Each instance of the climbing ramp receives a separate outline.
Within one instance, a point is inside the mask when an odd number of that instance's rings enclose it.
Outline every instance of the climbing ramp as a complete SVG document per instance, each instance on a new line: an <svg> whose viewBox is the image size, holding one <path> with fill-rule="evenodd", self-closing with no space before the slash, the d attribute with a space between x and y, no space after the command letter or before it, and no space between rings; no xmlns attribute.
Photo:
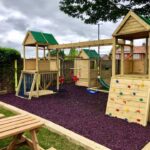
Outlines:
<svg viewBox="0 0 150 150"><path fill-rule="evenodd" d="M121 77L112 77L108 100L107 104L106 113L108 115L114 117L120 118L125 120L129 122L132 122L140 124L144 126L146 126L148 121L149 114L150 114L149 110L150 100L150 80L146 79L137 79Z"/></svg>

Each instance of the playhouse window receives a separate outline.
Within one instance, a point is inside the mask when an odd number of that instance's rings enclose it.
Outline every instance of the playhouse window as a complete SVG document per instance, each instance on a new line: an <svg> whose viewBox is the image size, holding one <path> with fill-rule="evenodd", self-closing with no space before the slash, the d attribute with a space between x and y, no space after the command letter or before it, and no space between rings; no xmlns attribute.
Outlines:
<svg viewBox="0 0 150 150"><path fill-rule="evenodd" d="M90 69L95 69L95 61L90 61Z"/></svg>

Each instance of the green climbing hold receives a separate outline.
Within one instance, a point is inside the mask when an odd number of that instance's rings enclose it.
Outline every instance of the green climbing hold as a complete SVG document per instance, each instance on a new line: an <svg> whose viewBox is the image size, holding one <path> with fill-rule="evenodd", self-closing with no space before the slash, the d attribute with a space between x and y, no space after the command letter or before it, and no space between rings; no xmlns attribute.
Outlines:
<svg viewBox="0 0 150 150"><path fill-rule="evenodd" d="M120 95L123 95L122 91L121 93L120 91Z"/></svg>
<svg viewBox="0 0 150 150"><path fill-rule="evenodd" d="M143 100L143 98L138 99L142 102Z"/></svg>
<svg viewBox="0 0 150 150"><path fill-rule="evenodd" d="M109 113L109 116L112 116L112 113Z"/></svg>

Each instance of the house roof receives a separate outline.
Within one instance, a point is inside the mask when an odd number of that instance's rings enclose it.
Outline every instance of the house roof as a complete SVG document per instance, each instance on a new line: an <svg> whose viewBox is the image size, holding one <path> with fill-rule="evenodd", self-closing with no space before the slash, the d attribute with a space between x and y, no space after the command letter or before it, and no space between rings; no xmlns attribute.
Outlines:
<svg viewBox="0 0 150 150"><path fill-rule="evenodd" d="M94 50L87 49L83 49L83 50L87 55L90 59L98 59L99 58L99 54Z"/></svg>
<svg viewBox="0 0 150 150"><path fill-rule="evenodd" d="M145 46L136 46L134 47L133 48L133 53L136 54L145 54L146 50ZM127 53L125 54L130 53L130 47L129 46L125 46L124 51L124 53ZM116 53L119 54L121 53L121 49L119 48L118 48Z"/></svg>
<svg viewBox="0 0 150 150"><path fill-rule="evenodd" d="M58 43L52 34L40 32L34 31L29 31L32 35L36 42L42 44L49 44L54 45L58 44Z"/></svg>

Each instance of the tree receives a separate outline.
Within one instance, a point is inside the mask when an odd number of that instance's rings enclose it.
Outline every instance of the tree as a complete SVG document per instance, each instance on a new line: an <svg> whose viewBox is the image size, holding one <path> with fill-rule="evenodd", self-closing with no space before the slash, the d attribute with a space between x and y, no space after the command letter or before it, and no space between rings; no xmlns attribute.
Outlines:
<svg viewBox="0 0 150 150"><path fill-rule="evenodd" d="M78 56L78 50L77 50L73 48L71 49L70 50L68 56L67 58L66 56L66 60L74 60L74 58Z"/></svg>
<svg viewBox="0 0 150 150"><path fill-rule="evenodd" d="M150 17L150 1L148 0L61 0L60 3L60 10L72 17L77 18L79 18L85 22L85 23L94 24L98 23L100 21L111 21L116 22L117 20L118 19L127 14L129 10L132 10L140 15L142 15L145 17Z"/></svg>

